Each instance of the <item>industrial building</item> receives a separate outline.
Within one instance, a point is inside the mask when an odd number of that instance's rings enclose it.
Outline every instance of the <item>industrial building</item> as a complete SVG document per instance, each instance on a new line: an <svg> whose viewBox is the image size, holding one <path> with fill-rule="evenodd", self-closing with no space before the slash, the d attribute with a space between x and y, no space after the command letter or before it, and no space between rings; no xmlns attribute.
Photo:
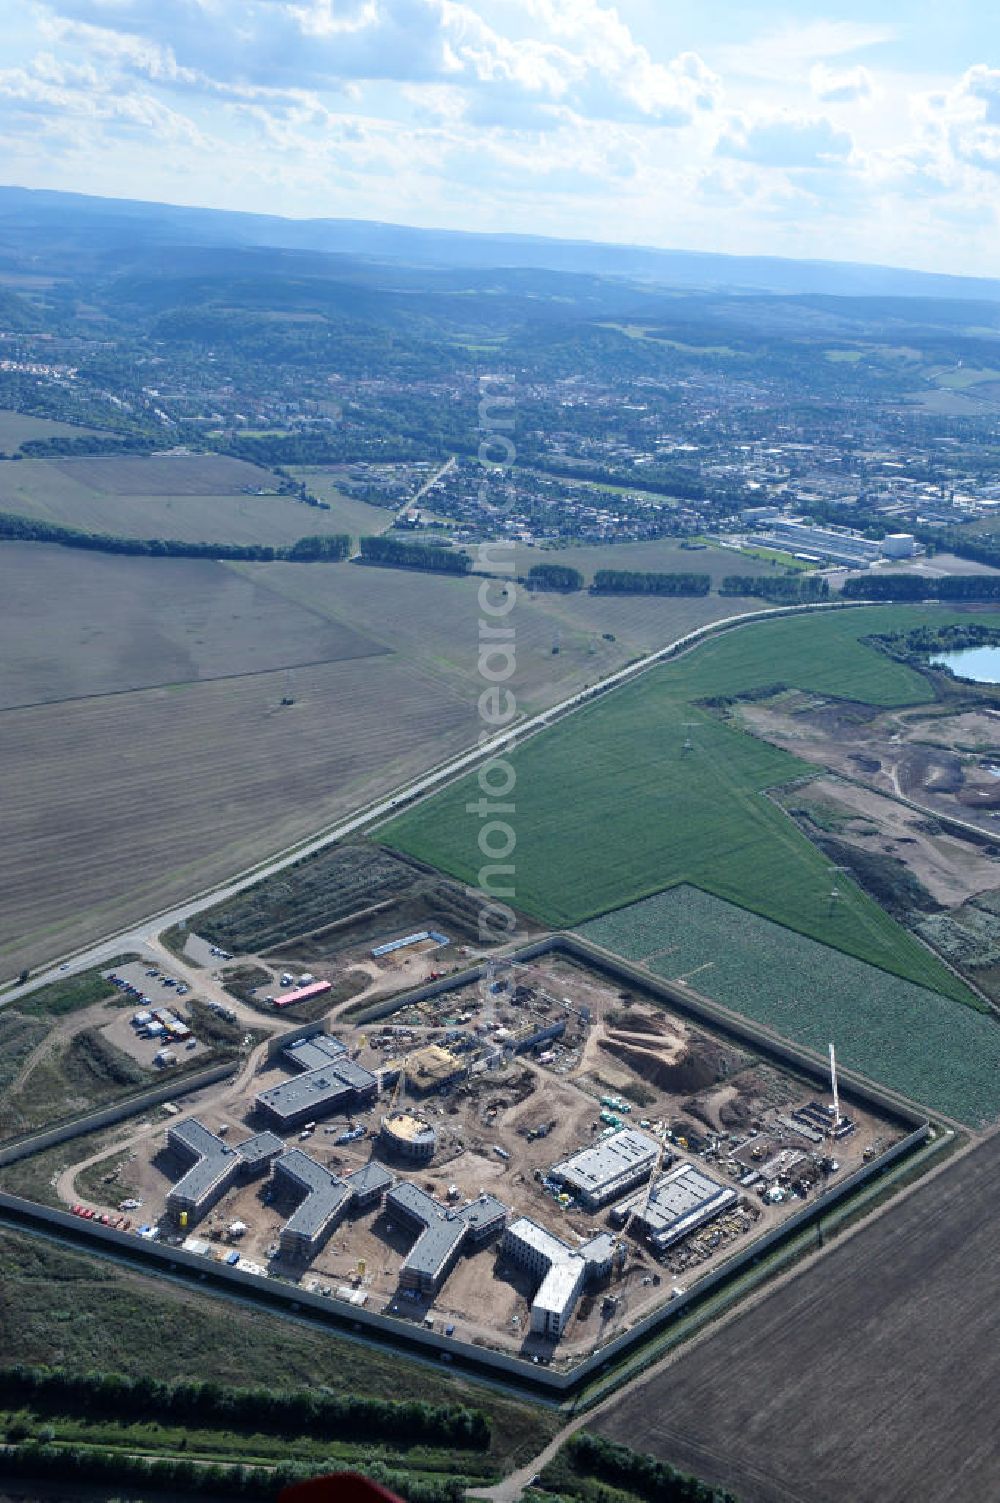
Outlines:
<svg viewBox="0 0 1000 1503"><path fill-rule="evenodd" d="M297 1147L285 1153L275 1162L273 1176L276 1189L302 1198L280 1232L279 1243L282 1253L291 1260L308 1262L318 1253L348 1211L367 1208L378 1202L387 1188L393 1184L393 1176L380 1165L373 1163L342 1177L333 1174Z"/></svg>
<svg viewBox="0 0 1000 1503"><path fill-rule="evenodd" d="M737 1203L739 1194L733 1189L719 1184L700 1168L685 1160L674 1165L647 1193L644 1189L612 1210L611 1219L621 1226L630 1221L631 1227L642 1232L657 1251L661 1252Z"/></svg>
<svg viewBox="0 0 1000 1503"><path fill-rule="evenodd" d="M380 1142L388 1152L410 1163L426 1163L430 1161L436 1148L437 1136L434 1127L426 1120L401 1110L381 1119Z"/></svg>
<svg viewBox="0 0 1000 1503"><path fill-rule="evenodd" d="M480 1246L505 1226L508 1210L501 1202L486 1194L458 1209L443 1206L431 1196L410 1182L403 1182L389 1191L385 1198L385 1209L418 1234L400 1269L399 1284L427 1295L436 1294L464 1246Z"/></svg>
<svg viewBox="0 0 1000 1503"><path fill-rule="evenodd" d="M255 1106L268 1119L284 1130L290 1130L308 1121L322 1118L339 1111L347 1111L372 1102L378 1094L378 1080L374 1074L348 1058L342 1045L322 1034L298 1042L282 1052L304 1073L258 1093Z"/></svg>
<svg viewBox="0 0 1000 1503"><path fill-rule="evenodd" d="M776 543L791 551L810 554L853 567L866 567L877 560L881 554L879 544L847 529L841 530L816 526L802 520L782 518L771 523L766 536L771 545Z"/></svg>
<svg viewBox="0 0 1000 1503"><path fill-rule="evenodd" d="M586 1148L550 1169L551 1177L577 1196L586 1208L593 1210L621 1197L651 1174L660 1153L660 1145L655 1139L635 1129L624 1129L594 1146Z"/></svg>
<svg viewBox="0 0 1000 1503"><path fill-rule="evenodd" d="M521 1217L507 1228L501 1246L501 1254L516 1266L524 1269L539 1281L531 1306L531 1331L555 1339L562 1334L584 1287L598 1282L609 1275L613 1266L616 1244L609 1234L603 1232L575 1250L528 1218Z"/></svg>
<svg viewBox="0 0 1000 1503"><path fill-rule="evenodd" d="M167 1195L167 1209L178 1217L185 1213L190 1221L204 1216L235 1182L248 1180L265 1173L274 1159L284 1151L284 1144L275 1134L267 1131L256 1134L240 1145L227 1144L196 1119L190 1119L168 1128L167 1139L169 1147L190 1163L188 1168Z"/></svg>

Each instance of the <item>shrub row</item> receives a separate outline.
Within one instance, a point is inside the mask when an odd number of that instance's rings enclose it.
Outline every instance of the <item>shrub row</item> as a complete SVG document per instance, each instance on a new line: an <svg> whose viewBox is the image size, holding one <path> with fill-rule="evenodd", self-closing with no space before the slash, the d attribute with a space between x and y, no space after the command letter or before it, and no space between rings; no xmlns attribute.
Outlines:
<svg viewBox="0 0 1000 1503"><path fill-rule="evenodd" d="M934 578L913 574L876 574L850 578L845 581L842 592L844 599L896 600L900 601L951 600L990 601L1000 599L1000 575L947 575Z"/></svg>
<svg viewBox="0 0 1000 1503"><path fill-rule="evenodd" d="M651 572L599 569L595 573L592 589L594 593L614 593L647 594L674 596L704 596L708 594L711 586L711 576L705 573L685 572Z"/></svg>
<svg viewBox="0 0 1000 1503"><path fill-rule="evenodd" d="M0 1370L0 1406L10 1408L25 1406L38 1410L141 1420L155 1419L167 1423L244 1427L271 1432L413 1441L433 1445L485 1450L490 1442L490 1425L486 1414L463 1406L436 1406L420 1401L398 1402L358 1396L343 1397L313 1390L274 1391L228 1387L212 1382L167 1383L149 1378L102 1373L76 1374L60 1370L18 1366Z"/></svg>
<svg viewBox="0 0 1000 1503"><path fill-rule="evenodd" d="M274 1468L196 1463L185 1459L151 1459L85 1447L30 1444L0 1447L0 1477L45 1481L53 1479L64 1486L78 1484L123 1484L130 1487L139 1486L186 1497L202 1495L268 1500L277 1498L283 1487L315 1475L317 1469L286 1462ZM458 1503L465 1489L461 1478L426 1478L373 1463L366 1468L366 1474L412 1503ZM327 1471L348 1469L331 1462Z"/></svg>
<svg viewBox="0 0 1000 1503"><path fill-rule="evenodd" d="M367 536L360 539L361 557L365 562L385 566L464 575L471 569L471 558L465 553L430 544L402 542L381 536Z"/></svg>

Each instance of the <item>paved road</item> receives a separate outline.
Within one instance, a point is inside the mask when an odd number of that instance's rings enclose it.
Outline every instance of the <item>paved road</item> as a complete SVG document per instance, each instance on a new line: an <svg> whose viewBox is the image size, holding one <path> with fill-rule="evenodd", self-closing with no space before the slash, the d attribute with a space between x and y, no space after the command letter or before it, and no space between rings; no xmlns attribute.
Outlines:
<svg viewBox="0 0 1000 1503"><path fill-rule="evenodd" d="M296 861L325 849L329 844L369 831L395 813L398 808L439 789L496 755L506 751L612 689L633 680L665 660L692 649L706 638L724 630L749 626L762 619L819 610L839 610L856 608L838 603L827 606L783 607L727 617L695 629L533 717L529 717L411 781L388 796L362 808L349 818L319 833L307 843L293 847L222 885L200 893L185 902L151 916L134 927L119 931L34 975L26 984L8 986L0 999L0 1007L57 979L64 970L73 973L106 963L124 951L144 950L162 931L190 921L210 907L230 899L256 883L278 873Z"/></svg>

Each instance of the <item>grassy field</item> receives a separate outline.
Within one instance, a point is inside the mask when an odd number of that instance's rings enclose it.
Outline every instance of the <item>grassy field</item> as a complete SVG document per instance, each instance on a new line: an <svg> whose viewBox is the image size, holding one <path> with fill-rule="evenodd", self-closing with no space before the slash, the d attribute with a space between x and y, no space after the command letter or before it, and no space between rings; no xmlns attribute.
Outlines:
<svg viewBox="0 0 1000 1503"><path fill-rule="evenodd" d="M14 454L26 442L60 437L77 438L96 434L98 430L25 414L4 409L0 411L0 454Z"/></svg>
<svg viewBox="0 0 1000 1503"><path fill-rule="evenodd" d="M28 460L0 466L0 509L90 531L134 537L246 544L288 544L302 536L346 530L334 513L306 506L290 497L276 494L278 481L271 472L246 462L218 455L178 456L111 455L49 460ZM245 493L248 487L266 494Z"/></svg>
<svg viewBox="0 0 1000 1503"><path fill-rule="evenodd" d="M0 1353L4 1362L60 1366L79 1371L105 1370L169 1380L194 1377L245 1386L266 1385L278 1391L308 1386L327 1388L338 1394L358 1394L435 1403L464 1403L487 1410L494 1422L490 1458L505 1469L523 1463L540 1450L559 1426L555 1413L505 1397L489 1387L446 1375L435 1366L332 1335L302 1322L288 1321L246 1305L197 1293L188 1287L139 1275L20 1233L0 1231L4 1278L0 1286Z"/></svg>
<svg viewBox="0 0 1000 1503"><path fill-rule="evenodd" d="M942 996L873 967L687 885L682 885L581 926L584 937L631 960L645 963L655 974L673 981L684 980L695 990L822 1053L833 1038L842 1063L936 1110L977 1128L1000 1115L1000 1026L992 1016L954 1007Z"/></svg>
<svg viewBox="0 0 1000 1503"><path fill-rule="evenodd" d="M747 557L734 551L711 546L703 548L682 548L676 539L665 538L639 542L580 544L554 550L522 547L518 554L518 568L524 575L532 565L550 562L571 566L582 573L587 585L591 584L595 572L601 568L661 572L686 572L709 573L715 590L723 577L729 574L766 575L777 571L769 563Z"/></svg>
<svg viewBox="0 0 1000 1503"><path fill-rule="evenodd" d="M825 1503L879 1499L899 1503L983 1503L1000 1495L994 1397L1000 1378L1000 1266L996 1254L1000 1159L995 1141L988 1141L873 1219L810 1267L678 1358L587 1426L732 1490L742 1503Z"/></svg>
<svg viewBox="0 0 1000 1503"><path fill-rule="evenodd" d="M332 531L349 533L354 538L382 533L391 527L398 508L377 506L342 494L338 488L337 471L321 466L289 466L288 473L306 485L308 491L331 508L327 516Z"/></svg>
<svg viewBox="0 0 1000 1503"><path fill-rule="evenodd" d="M387 646L344 623L290 602L253 581L220 564L208 560L138 558L86 553L47 545L11 543L0 546L0 594L5 606L4 651L0 659L0 709L250 674L267 674L308 664L343 662L385 654Z"/></svg>
<svg viewBox="0 0 1000 1503"><path fill-rule="evenodd" d="M836 914L829 914L830 875L826 860L762 792L808 771L802 761L745 735L700 705L700 701L777 683L887 706L917 703L930 697L925 679L868 648L858 639L870 631L946 616L932 612L868 609L766 621L710 642L535 738L512 758L516 771L515 813L509 817L516 833L516 905L551 925L572 925L685 880L912 981L969 1001L967 990L927 951L850 882L843 879ZM484 862L477 843L481 820L465 808L479 795L475 781L469 778L384 827L385 840L473 884Z"/></svg>

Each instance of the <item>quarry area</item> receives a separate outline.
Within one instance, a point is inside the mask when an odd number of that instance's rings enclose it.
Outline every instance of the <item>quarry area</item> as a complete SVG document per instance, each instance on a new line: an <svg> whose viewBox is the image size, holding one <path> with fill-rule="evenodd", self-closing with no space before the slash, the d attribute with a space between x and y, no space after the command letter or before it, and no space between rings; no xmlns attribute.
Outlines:
<svg viewBox="0 0 1000 1503"><path fill-rule="evenodd" d="M459 986L449 976L457 947L441 931L395 930L386 920L369 953L372 991L364 1000L337 1001L338 968L274 972L254 1007L234 1002L232 1016L267 1018L266 1027L245 1035L238 1074L128 1125L58 1176L59 1195L73 1211L259 1274L461 1340L568 1367L677 1296L905 1135L906 1127L841 1094L835 1112L829 1083L796 1075L773 1058L564 953L548 952L525 964L490 960L479 978ZM140 1001L115 1024L144 1052L163 1045L139 1037L153 1026ZM213 996L229 956L190 938L187 951L203 945L202 992ZM304 1006L321 1014L302 1023L287 1015ZM87 1199L75 1182L85 1168Z"/></svg>

